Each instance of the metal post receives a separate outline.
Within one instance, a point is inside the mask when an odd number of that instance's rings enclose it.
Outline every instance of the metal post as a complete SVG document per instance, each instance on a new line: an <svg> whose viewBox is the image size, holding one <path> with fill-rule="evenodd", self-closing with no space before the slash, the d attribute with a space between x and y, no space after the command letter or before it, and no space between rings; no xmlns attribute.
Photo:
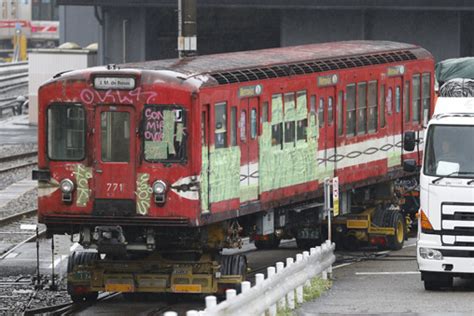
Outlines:
<svg viewBox="0 0 474 316"><path fill-rule="evenodd" d="M57 290L57 287L55 283L55 253L54 235L51 239L51 248L52 256L51 275L51 281L52 281L50 289L54 291Z"/></svg>
<svg viewBox="0 0 474 316"><path fill-rule="evenodd" d="M37 263L36 261L37 277L36 288L40 288L40 281L41 283L40 276L40 264L39 244L39 228L37 224L36 226L36 247Z"/></svg>
<svg viewBox="0 0 474 316"><path fill-rule="evenodd" d="M330 180L329 178L325 178L324 183L324 203L325 213L327 214L328 222L328 240L332 240L332 233L331 229L332 227L331 220L331 216L330 197L331 193L330 188L331 187Z"/></svg>
<svg viewBox="0 0 474 316"><path fill-rule="evenodd" d="M197 39L196 35L197 31L197 9L196 0L178 0L178 44L179 58L187 57L196 55L197 47Z"/></svg>

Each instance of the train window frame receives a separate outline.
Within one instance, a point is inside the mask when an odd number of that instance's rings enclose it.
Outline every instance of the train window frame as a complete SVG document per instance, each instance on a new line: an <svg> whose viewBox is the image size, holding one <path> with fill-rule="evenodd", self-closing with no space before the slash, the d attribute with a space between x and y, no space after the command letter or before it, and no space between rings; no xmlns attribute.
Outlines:
<svg viewBox="0 0 474 316"><path fill-rule="evenodd" d="M300 119L296 121L296 141L303 141L307 142L307 131L308 121L307 116L306 118ZM307 91L305 90L300 90L296 92L296 112L299 113L300 109L304 109L307 111L308 104L307 95Z"/></svg>
<svg viewBox="0 0 474 316"><path fill-rule="evenodd" d="M431 73L427 72L423 73L422 72L421 83L421 113L420 122L426 122L427 125L427 121L430 117L430 113L431 109L430 110L431 96ZM428 78L427 82L426 83L425 79Z"/></svg>
<svg viewBox="0 0 474 316"><path fill-rule="evenodd" d="M403 101L404 121L404 123L409 123L410 121L411 116L410 113L410 82L411 81L407 80L404 82Z"/></svg>
<svg viewBox="0 0 474 316"><path fill-rule="evenodd" d="M139 128L140 132L142 152L142 156L144 161L150 163L162 163L166 164L171 163L186 163L188 159L187 155L188 151L188 140L186 131L188 122L188 116L187 109L183 105L171 104L145 104L143 107L142 116L142 120ZM147 107L165 107L172 110L182 110L182 116L181 121L184 125L182 137L182 144L181 146L182 150L180 158L152 159L148 159L145 150L145 139L144 134L145 132L144 125L146 121L145 115L145 111ZM206 142L210 141L209 140L209 135L204 135L207 136ZM206 132L210 133L209 128ZM200 112L205 114L205 111ZM209 112L207 115L209 119ZM208 128L210 127L208 124Z"/></svg>
<svg viewBox="0 0 474 316"><path fill-rule="evenodd" d="M412 97L411 101L412 115L412 122L418 125L421 121L421 112L420 114L421 108L421 75L419 73L412 75Z"/></svg>
<svg viewBox="0 0 474 316"><path fill-rule="evenodd" d="M258 123L257 110L256 108L252 108L251 107L249 120L250 124L250 139L253 140L257 138L258 134Z"/></svg>
<svg viewBox="0 0 474 316"><path fill-rule="evenodd" d="M329 96L327 100L327 122L328 126L332 126L334 121L334 98L333 96Z"/></svg>
<svg viewBox="0 0 474 316"><path fill-rule="evenodd" d="M379 119L380 124L380 128L385 128L386 124L386 107L385 84L381 84L380 87L379 101L380 109L379 113L380 115L380 121Z"/></svg>
<svg viewBox="0 0 474 316"><path fill-rule="evenodd" d="M272 149L283 149L284 132L283 128L284 128L283 124L284 120L284 99L282 93L272 94L272 98L271 105L272 114L271 121L272 119L271 128L271 139ZM281 104L281 121L279 122L273 123L273 118L274 120L273 113L275 106L276 100L278 100L278 103Z"/></svg>
<svg viewBox="0 0 474 316"><path fill-rule="evenodd" d="M352 137L356 135L356 129L357 131L356 122L356 114L357 90L355 82L350 84L346 85L345 101L346 107L346 134L348 137ZM351 91L353 87L353 95L351 94L352 98L349 97L349 89L351 89ZM351 127L348 125L352 123Z"/></svg>
<svg viewBox="0 0 474 316"><path fill-rule="evenodd" d="M400 113L401 109L401 90L400 85L397 85L395 88L395 113Z"/></svg>
<svg viewBox="0 0 474 316"><path fill-rule="evenodd" d="M368 82L367 93L368 120L368 125L367 129L369 134L377 133L378 129L378 80L372 80Z"/></svg>
<svg viewBox="0 0 474 316"><path fill-rule="evenodd" d="M46 123L45 125L46 129L46 150L47 156L50 161L82 161L86 158L87 152L87 148L86 143L88 130L86 110L83 104L77 103L55 103L57 102L49 104L46 110L46 119L45 117ZM49 117L49 111L55 108L62 108L65 107L70 108L74 107L79 108L83 111L83 135L82 139L83 149L83 153L80 158L72 159L65 159L52 157L50 154L50 149L51 145L50 138L50 125L51 125Z"/></svg>
<svg viewBox="0 0 474 316"><path fill-rule="evenodd" d="M356 135L363 135L367 134L367 115L368 111L367 106L367 86L368 88L367 82L363 81L357 83L357 92L356 101L357 99L356 112ZM361 122L361 113L363 118L363 122ZM362 100L363 107L360 105ZM361 93L363 90L363 94Z"/></svg>
<svg viewBox="0 0 474 316"><path fill-rule="evenodd" d="M131 157L130 142L131 144L130 125L133 118L130 112L126 111L117 111L108 109L100 111L100 119L101 123L100 134L100 161L104 163L130 163ZM114 121L121 116L125 116L126 120L121 121L128 124L122 128L125 134L123 138L117 138L120 141L112 140L119 134L115 128L118 125ZM123 144L128 137L128 144ZM115 149L121 149L117 152ZM121 143L121 139L125 140ZM105 125L104 122L104 117L105 119Z"/></svg>
<svg viewBox="0 0 474 316"><path fill-rule="evenodd" d="M230 146L237 146L237 138L238 129L237 114L238 110L236 106L232 106L231 108L230 117Z"/></svg>
<svg viewBox="0 0 474 316"><path fill-rule="evenodd" d="M227 102L218 102L214 104L214 142L214 149L228 148L228 109ZM224 109L222 119L219 119L219 123L221 123L221 127L218 127L218 108L219 106L219 112L221 108ZM218 144L218 136L224 135L220 139Z"/></svg>
<svg viewBox="0 0 474 316"><path fill-rule="evenodd" d="M338 136L340 136L344 135L344 116L343 99L344 93L343 91L339 91L338 93L336 105L337 124Z"/></svg>
<svg viewBox="0 0 474 316"><path fill-rule="evenodd" d="M239 128L239 138L241 143L247 143L247 110L245 109L241 109L239 119L239 124L238 122Z"/></svg>
<svg viewBox="0 0 474 316"><path fill-rule="evenodd" d="M318 112L318 126L319 128L323 128L325 125L325 119L324 115L325 109L325 98L322 96L320 96L319 100L317 114Z"/></svg>

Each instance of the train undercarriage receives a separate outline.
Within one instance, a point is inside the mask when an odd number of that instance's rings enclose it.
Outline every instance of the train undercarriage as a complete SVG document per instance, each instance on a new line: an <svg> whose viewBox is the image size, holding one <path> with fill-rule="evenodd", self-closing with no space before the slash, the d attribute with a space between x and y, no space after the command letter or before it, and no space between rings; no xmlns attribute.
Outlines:
<svg viewBox="0 0 474 316"><path fill-rule="evenodd" d="M281 239L295 239L298 247L304 249L317 246L328 237L327 216L323 209L323 199L284 207L242 217L237 220L228 221L197 228L170 228L115 226L102 225L93 227L81 227L78 242L87 250L73 253L69 256L68 271L68 291L74 301L95 300L99 291L118 292L193 293L224 293L225 289L236 288L244 281L248 270L245 254L229 255L222 255L222 248L241 248L243 236L249 236L258 249L270 249L277 248ZM408 233L413 217L405 196L413 196L413 180L403 180L344 192L341 196L341 215L332 219L331 238L340 247L352 250L365 246L370 246L385 249L400 249Z"/></svg>

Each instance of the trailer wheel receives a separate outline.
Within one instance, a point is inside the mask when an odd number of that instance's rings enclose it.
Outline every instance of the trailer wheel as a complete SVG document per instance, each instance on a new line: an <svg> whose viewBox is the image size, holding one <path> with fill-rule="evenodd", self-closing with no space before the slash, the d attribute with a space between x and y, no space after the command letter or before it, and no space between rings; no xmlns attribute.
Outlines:
<svg viewBox="0 0 474 316"><path fill-rule="evenodd" d="M247 270L247 260L246 256L242 255L229 255L227 256L222 256L221 259L221 264L220 271L222 275L242 275L245 280L245 278Z"/></svg>
<svg viewBox="0 0 474 316"><path fill-rule="evenodd" d="M432 273L422 272L422 279L424 282L424 286L425 290L432 291L437 291L443 288L449 288L453 286L453 277L449 275L446 275L442 273Z"/></svg>
<svg viewBox="0 0 474 316"><path fill-rule="evenodd" d="M92 252L74 252L68 257L67 274L73 272L74 267L80 265L89 264L99 259L98 253ZM71 284L68 279L67 286L67 291L70 296L72 301L75 303L92 302L96 300L98 296L98 292L88 292L84 294L76 294L74 284Z"/></svg>
<svg viewBox="0 0 474 316"><path fill-rule="evenodd" d="M267 240L255 240L254 243L255 247L259 250L270 249L274 249L278 248L280 243L281 239L277 237L273 234L271 234Z"/></svg>
<svg viewBox="0 0 474 316"><path fill-rule="evenodd" d="M391 236L388 236L387 240L389 249L394 250L400 250L403 246L405 240L406 234L405 220L403 216L400 212L396 211L391 211L389 222L387 226L392 226L395 230L395 235Z"/></svg>

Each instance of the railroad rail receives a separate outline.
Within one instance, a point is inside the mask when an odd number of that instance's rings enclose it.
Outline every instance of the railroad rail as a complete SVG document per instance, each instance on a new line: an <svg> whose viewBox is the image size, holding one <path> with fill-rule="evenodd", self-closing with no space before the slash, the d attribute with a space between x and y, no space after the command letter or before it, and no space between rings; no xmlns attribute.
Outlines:
<svg viewBox="0 0 474 316"><path fill-rule="evenodd" d="M33 151L35 152L30 152L18 154L13 155L4 157L0 157L0 165L4 164L8 164L18 160L37 158L37 151ZM11 165L4 167L0 167L0 174L1 174L36 165L38 163L35 161L28 161L18 164Z"/></svg>

